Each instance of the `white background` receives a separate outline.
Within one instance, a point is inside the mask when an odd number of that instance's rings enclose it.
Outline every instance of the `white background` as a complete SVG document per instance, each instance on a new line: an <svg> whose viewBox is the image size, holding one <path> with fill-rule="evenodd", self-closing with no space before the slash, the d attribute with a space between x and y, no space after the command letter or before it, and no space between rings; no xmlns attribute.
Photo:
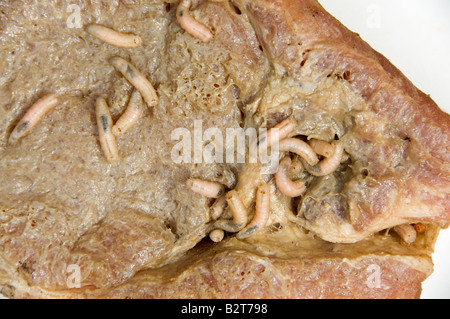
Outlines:
<svg viewBox="0 0 450 319"><path fill-rule="evenodd" d="M362 38L374 48L385 56L411 80L420 90L429 95L445 112L450 113L450 0L319 0L322 6L351 30L360 34ZM438 239L433 257L435 272L424 282L422 298L426 299L431 298L450 299L450 229L443 230Z"/></svg>

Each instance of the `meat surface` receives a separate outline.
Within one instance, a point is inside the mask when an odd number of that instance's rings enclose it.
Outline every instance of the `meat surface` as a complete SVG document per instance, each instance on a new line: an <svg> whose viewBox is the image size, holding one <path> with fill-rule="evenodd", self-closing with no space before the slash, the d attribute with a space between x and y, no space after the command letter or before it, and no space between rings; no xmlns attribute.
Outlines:
<svg viewBox="0 0 450 319"><path fill-rule="evenodd" d="M0 84L0 204L0 292L9 297L138 298L419 298L422 282L432 271L431 252L440 227L449 221L450 167L450 118L383 57L327 13L316 0L194 1L190 14L212 31L214 38L204 43L182 30L175 16L177 1L63 1L48 4L30 0L0 2ZM173 161L174 131L178 128L194 131L194 121L201 121L203 130L216 128L225 136L228 128L271 128L290 116L299 124L290 135L305 140L314 138L329 142L340 139L347 157L335 172L321 178L302 172L307 188L305 195L291 199L277 191L272 174L263 174L259 164L239 163L183 163ZM267 182L271 186L271 211L266 228L242 241L229 232L221 243L212 244L206 239L214 224L208 213L212 200L190 191L184 182L191 177L217 182L237 191L252 217L257 186ZM154 106L145 108L138 122L117 140L121 159L115 163L106 162L99 145L94 100L104 96L110 107L113 120L117 120L126 108L133 87L108 61L118 55L135 65L154 86L160 101ZM57 94L63 102L42 119L32 132L14 145L7 145L9 134L31 104L47 93ZM102 24L119 31L137 34L143 39L143 45L132 49L115 47L91 36L83 27L91 23ZM407 245L390 228L400 224L420 223L426 227L413 244ZM81 27L68 27L71 4L81 11ZM74 265L79 271L78 283L71 285Z"/></svg>

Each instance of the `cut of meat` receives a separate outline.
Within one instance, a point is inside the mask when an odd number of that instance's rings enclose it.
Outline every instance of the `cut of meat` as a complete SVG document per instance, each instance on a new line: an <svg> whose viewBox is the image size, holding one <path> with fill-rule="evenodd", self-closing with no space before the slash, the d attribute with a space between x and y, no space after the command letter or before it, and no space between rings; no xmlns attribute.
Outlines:
<svg viewBox="0 0 450 319"><path fill-rule="evenodd" d="M274 0L192 1L190 17L209 30L213 37L204 42L192 36L176 18L178 1L101 1L99 6L85 0L72 1L83 13L83 23L103 25L124 34L136 35L143 43L135 48L120 48L95 40L84 28L68 28L60 18L67 15L66 7L29 0L0 2L0 64L2 68L0 94L0 281L0 293L12 298L418 298L423 280L432 273L432 248L441 228L450 221L450 116L410 83L392 64L326 12L316 0ZM204 131L210 128L227 137L227 129L269 129L289 122L281 144L294 141L317 153L310 162L304 160L305 154L282 147L280 158L293 164L283 172L285 180L302 181L305 188L296 196L285 196L277 187L274 174L267 174L260 163L173 161L176 129L191 133L200 121ZM151 86L152 103L142 108L125 133L116 136L120 158L113 162L106 161L98 138L103 119L96 120L95 101L103 97L109 106L107 131L125 111L133 91L133 70L125 68L118 73L109 62L114 57L139 71L139 79ZM60 103L14 145L8 145L9 135L31 104L52 91ZM391 227L419 222L422 228L408 244ZM225 193L239 199L239 210L222 202L219 214L209 214L214 201L224 199ZM264 190L264 206L255 218L257 190ZM309 146L314 141L331 147L322 153ZM203 139L202 147L210 149L213 139ZM221 235L212 242L207 237L215 230ZM270 143L260 134L257 147ZM252 220L258 231L243 227Z"/></svg>

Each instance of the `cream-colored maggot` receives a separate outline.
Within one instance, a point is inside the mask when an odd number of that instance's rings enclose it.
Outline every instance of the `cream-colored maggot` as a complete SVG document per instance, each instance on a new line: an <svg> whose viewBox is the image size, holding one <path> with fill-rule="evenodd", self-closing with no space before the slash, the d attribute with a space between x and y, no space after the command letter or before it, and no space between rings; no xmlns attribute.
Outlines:
<svg viewBox="0 0 450 319"><path fill-rule="evenodd" d="M224 211L227 204L226 199L226 194L223 195L216 199L212 206L210 208L210 216L212 220L216 220L220 218L222 215Z"/></svg>
<svg viewBox="0 0 450 319"><path fill-rule="evenodd" d="M244 227L246 224L248 220L248 214L247 210L242 201L237 191L235 190L230 190L226 195L226 200L228 205L231 209L233 216L233 222L237 225Z"/></svg>
<svg viewBox="0 0 450 319"><path fill-rule="evenodd" d="M403 224L401 225L395 226L393 229L405 243L410 244L411 244L416 240L417 236L417 232L414 226L410 224Z"/></svg>
<svg viewBox="0 0 450 319"><path fill-rule="evenodd" d="M126 48L134 48L138 47L142 45L142 38L139 36L134 34L130 34L119 32L107 27L97 24L91 24L86 27L86 31L95 37L106 43L119 47Z"/></svg>
<svg viewBox="0 0 450 319"><path fill-rule="evenodd" d="M257 146L260 152L265 149L269 148L273 145L286 138L298 125L296 120L291 118L287 118L270 129L259 137L257 141Z"/></svg>
<svg viewBox="0 0 450 319"><path fill-rule="evenodd" d="M28 110L15 127L10 136L8 142L11 145L15 143L30 132L32 128L36 126L38 122L42 119L42 117L59 104L58 98L53 94L48 94L36 101Z"/></svg>
<svg viewBox="0 0 450 319"><path fill-rule="evenodd" d="M310 165L315 165L319 162L319 158L310 145L303 141L297 138L285 138L279 142L279 152L289 152L294 153L298 155Z"/></svg>
<svg viewBox="0 0 450 319"><path fill-rule="evenodd" d="M292 181L289 177L289 171L291 168L291 160L289 156L285 156L280 162L277 171L275 175L275 179L276 185L280 192L289 197L297 197L302 195L306 190L306 186L302 180Z"/></svg>
<svg viewBox="0 0 450 319"><path fill-rule="evenodd" d="M261 229L265 226L268 220L270 212L270 184L264 184L260 186L259 185L256 195L255 213L254 216L249 224L239 232L236 236L239 239L243 239L248 237L252 235Z"/></svg>
<svg viewBox="0 0 450 319"><path fill-rule="evenodd" d="M154 106L158 101L158 97L155 90L153 86L147 78L133 65L129 62L122 58L118 57L114 57L109 61L140 93L146 103L149 107Z"/></svg>
<svg viewBox="0 0 450 319"><path fill-rule="evenodd" d="M334 153L334 149L333 145L325 141L316 139L312 139L308 141L308 143L317 154L325 157L329 157Z"/></svg>
<svg viewBox="0 0 450 319"><path fill-rule="evenodd" d="M119 160L119 153L117 144L116 139L112 131L112 120L109 108L105 99L99 96L96 101L96 115L98 130L100 144L103 152L106 158L109 162L113 162Z"/></svg>
<svg viewBox="0 0 450 319"><path fill-rule="evenodd" d="M305 168L311 175L318 176L324 176L328 175L332 173L340 166L342 159L344 155L344 149L342 141L338 140L334 140L331 144L334 149L333 154L329 157L327 157L314 166L309 163L303 163Z"/></svg>
<svg viewBox="0 0 450 319"><path fill-rule="evenodd" d="M232 220L222 219L217 221L213 224L213 228L221 229L230 232L237 232L244 228L248 221L248 212L237 191L235 190L231 190L226 193L226 201L228 206L231 210L233 218Z"/></svg>
<svg viewBox="0 0 450 319"><path fill-rule="evenodd" d="M176 16L179 23L182 28L188 33L204 42L210 41L213 37L213 35L208 28L193 18L190 14L189 10L191 6L191 0L181 0L177 8L176 12Z"/></svg>
<svg viewBox="0 0 450 319"><path fill-rule="evenodd" d="M209 234L210 239L214 242L219 242L223 240L225 234L223 230L221 229L213 229Z"/></svg>
<svg viewBox="0 0 450 319"><path fill-rule="evenodd" d="M116 122L113 126L112 131L114 135L119 136L123 134L136 123L139 119L142 113L143 109L143 104L141 95L138 90L134 90L131 96L130 100L126 109L119 119Z"/></svg>
<svg viewBox="0 0 450 319"><path fill-rule="evenodd" d="M187 187L194 192L209 198L218 198L222 196L225 192L225 186L217 182L215 182L194 178L189 178L186 182Z"/></svg>

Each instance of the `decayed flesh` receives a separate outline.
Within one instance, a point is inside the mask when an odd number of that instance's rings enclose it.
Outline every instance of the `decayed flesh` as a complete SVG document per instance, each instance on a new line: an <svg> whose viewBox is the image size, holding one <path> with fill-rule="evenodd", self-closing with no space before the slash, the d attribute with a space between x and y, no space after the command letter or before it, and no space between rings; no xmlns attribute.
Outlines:
<svg viewBox="0 0 450 319"><path fill-rule="evenodd" d="M84 1L78 1L92 22L113 21L112 31L131 23L144 42L130 51L94 42L86 30L55 26L50 32L45 21L16 28L14 21L5 20L0 64L5 70L0 117L0 179L13 182L0 185L0 287L15 296L119 296L172 297L168 291L181 290L177 296L302 297L301 292L311 291L310 296L324 297L351 296L351 291L341 289L344 280L358 297L373 296L416 297L420 282L431 273L430 248L439 229L434 223L450 220L449 118L409 82L396 69L325 12L315 0L195 1L195 15L214 29L214 37L191 34L197 20L179 21L181 9L189 19L190 1L155 2L142 9L138 3L127 7L108 2L101 14ZM296 173L306 188L296 196L283 195L283 186L276 188L275 175L264 174L260 164L175 164L171 159L170 133L177 127L191 128L194 119L201 118L205 127L269 128L263 144L281 143L283 156L308 159ZM65 107L56 109L18 143L6 143L16 121L43 88L64 98ZM148 105L129 116L125 126L135 125L115 142L120 150L120 160L113 151L99 152L105 132L112 132L112 119L119 119L135 89ZM383 283L384 292L360 285L369 266L374 264L395 274ZM6 0L0 7L6 17L20 4L26 14L39 14L38 5L30 0L21 4ZM81 289L67 290L67 276L72 264L82 268ZM249 289L234 296L233 289L222 289L224 281L238 288L241 273L256 275L243 278ZM97 96L106 96L108 124L103 131L102 112L94 107ZM309 285L296 279L313 275L307 269L316 270L320 277ZM281 138L270 141L270 127L282 128ZM193 248L208 235L215 246ZM49 76L44 66L49 58L57 63ZM311 289L320 284L331 289L329 294ZM401 292L394 283L399 278L408 283ZM319 148L318 140L333 148ZM377 232L390 228L394 231L382 235ZM116 99L118 89L127 92ZM104 154L116 163L103 161ZM351 249L339 243L354 243ZM325 23L335 34L323 29Z"/></svg>

